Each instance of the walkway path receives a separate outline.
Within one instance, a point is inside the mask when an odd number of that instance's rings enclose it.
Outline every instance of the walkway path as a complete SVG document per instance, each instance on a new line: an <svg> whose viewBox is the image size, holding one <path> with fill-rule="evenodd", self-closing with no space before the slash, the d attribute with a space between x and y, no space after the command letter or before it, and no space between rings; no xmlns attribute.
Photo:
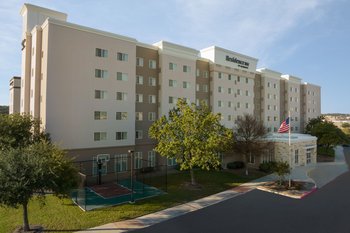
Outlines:
<svg viewBox="0 0 350 233"><path fill-rule="evenodd" d="M168 220L212 205L238 196L248 192L265 182L276 180L277 177L273 174L261 178L241 185L235 188L184 204L150 214L130 220L122 221L103 225L83 231L79 231L79 233L116 233L139 229L143 228ZM346 164L342 147L336 147L336 155L335 162L325 163L320 163L313 165L296 167L292 171L291 178L294 180L301 180L315 183L318 188L323 186L348 170L348 166Z"/></svg>

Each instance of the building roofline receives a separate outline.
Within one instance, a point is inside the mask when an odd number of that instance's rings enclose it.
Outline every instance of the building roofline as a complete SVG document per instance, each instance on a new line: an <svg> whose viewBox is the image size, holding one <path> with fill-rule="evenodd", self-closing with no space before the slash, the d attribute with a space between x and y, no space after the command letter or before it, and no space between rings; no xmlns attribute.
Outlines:
<svg viewBox="0 0 350 233"><path fill-rule="evenodd" d="M258 59L247 55L242 54L237 52L222 48L222 47L215 46L211 46L200 50L201 54L203 52L205 52L209 50L217 49L228 53L232 53L248 59L252 59L253 60L258 61Z"/></svg>
<svg viewBox="0 0 350 233"><path fill-rule="evenodd" d="M135 39L130 37L124 36L117 34L100 30L84 26L71 23L64 21L59 20L51 18L49 18L43 23L42 28L43 28L49 23L74 29L87 32L96 34L100 35L117 39L122 40L129 42L135 43L139 42Z"/></svg>
<svg viewBox="0 0 350 233"><path fill-rule="evenodd" d="M52 15L56 15L61 17L64 16L66 20L68 16L66 13L61 12L46 8L34 5L27 3L25 3L22 7L20 11L20 15L24 16L23 15L25 11L30 9L31 10L38 12L47 13Z"/></svg>

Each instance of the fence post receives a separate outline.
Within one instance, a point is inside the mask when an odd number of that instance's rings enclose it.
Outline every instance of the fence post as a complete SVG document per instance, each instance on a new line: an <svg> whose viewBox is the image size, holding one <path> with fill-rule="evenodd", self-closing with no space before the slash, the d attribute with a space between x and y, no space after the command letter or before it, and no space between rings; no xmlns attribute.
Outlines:
<svg viewBox="0 0 350 233"><path fill-rule="evenodd" d="M128 150L129 155L130 153L131 159L131 198L130 203L133 204L135 203L133 194L134 192L134 188L133 175L134 159L133 160L134 155L133 157L134 151L132 150Z"/></svg>

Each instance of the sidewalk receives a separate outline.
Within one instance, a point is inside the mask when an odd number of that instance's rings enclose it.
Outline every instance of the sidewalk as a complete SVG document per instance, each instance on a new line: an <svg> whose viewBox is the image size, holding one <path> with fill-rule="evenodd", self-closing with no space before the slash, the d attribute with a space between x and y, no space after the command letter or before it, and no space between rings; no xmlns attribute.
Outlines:
<svg viewBox="0 0 350 233"><path fill-rule="evenodd" d="M272 174L241 185L232 189L197 200L150 214L136 218L135 219L111 223L81 231L78 233L116 233L129 231L143 228L171 219L206 207L238 196L248 192L263 184L265 182L276 180L277 177L273 174ZM333 180L338 176L349 170L344 157L343 148L338 146L336 149L336 155L335 162L323 163L314 164L314 165L296 167L292 171L291 178L294 180L300 180L314 183L319 188Z"/></svg>

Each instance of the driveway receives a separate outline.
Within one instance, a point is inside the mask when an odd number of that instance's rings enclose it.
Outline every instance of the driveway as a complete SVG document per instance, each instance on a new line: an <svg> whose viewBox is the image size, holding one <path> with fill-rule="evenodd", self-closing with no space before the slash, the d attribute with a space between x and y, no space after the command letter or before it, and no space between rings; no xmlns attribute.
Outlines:
<svg viewBox="0 0 350 233"><path fill-rule="evenodd" d="M338 173L328 166L324 164L327 174L343 174L336 178L331 182L327 184L324 179L318 180L320 189L313 194L301 200L297 200L257 190L254 190L247 193L219 203L163 222L134 232L150 232L154 233L161 232L171 233L179 232L183 233L190 232L233 232L246 233L250 232L283 233L350 233L350 173L346 167L338 169ZM322 169L314 171L310 168L310 174L316 181ZM344 151L348 160L350 155L350 149L345 147Z"/></svg>

